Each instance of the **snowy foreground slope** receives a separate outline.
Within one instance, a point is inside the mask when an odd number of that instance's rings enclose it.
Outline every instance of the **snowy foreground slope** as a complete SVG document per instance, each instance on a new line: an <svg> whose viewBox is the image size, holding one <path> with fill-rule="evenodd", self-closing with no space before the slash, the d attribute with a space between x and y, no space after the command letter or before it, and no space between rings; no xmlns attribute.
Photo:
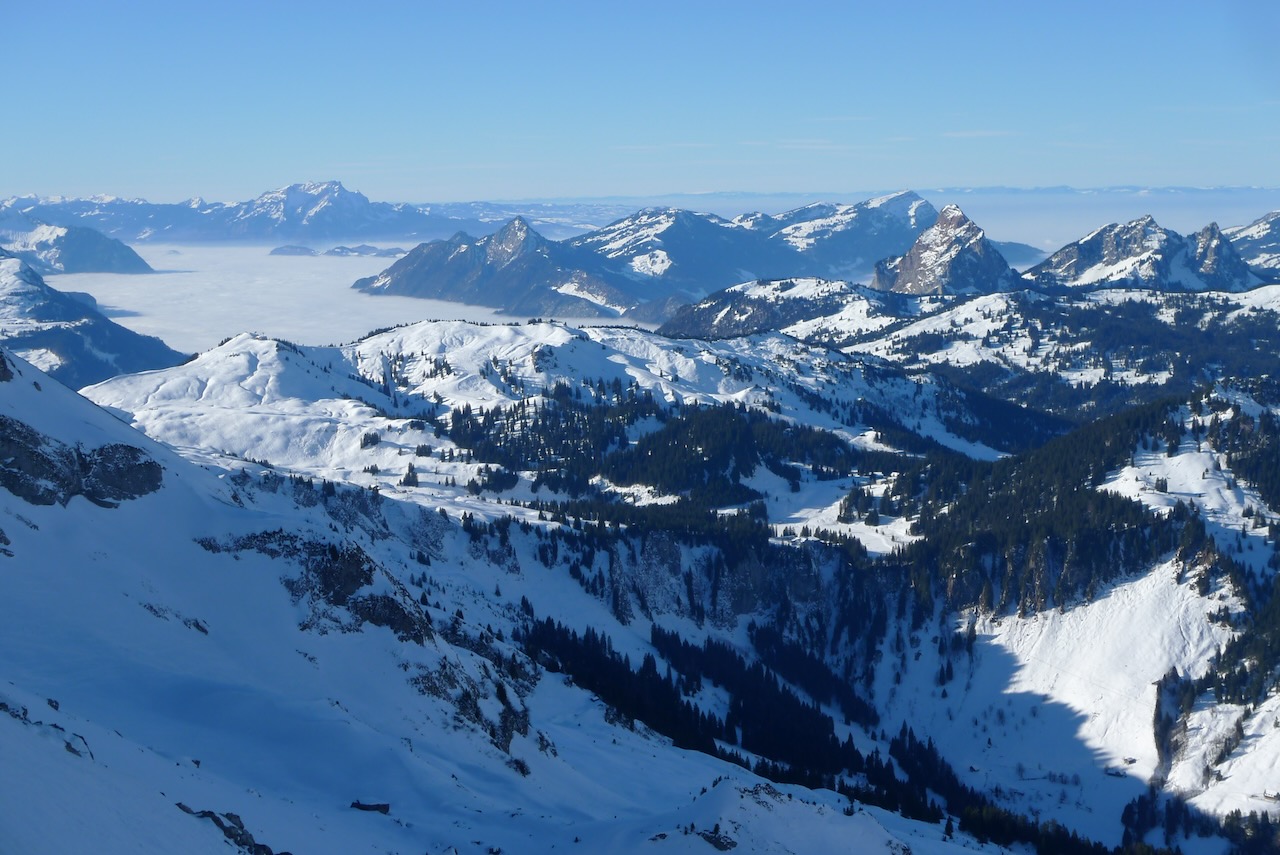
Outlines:
<svg viewBox="0 0 1280 855"><path fill-rule="evenodd" d="M594 675L527 639L546 617L583 636L599 632L635 676L672 674L679 701L724 724L712 748L765 770L778 758L752 739L739 692L659 645L662 631L769 666L850 752L892 760L890 775L906 787L923 785L901 745L919 736L991 810L1059 825L1111 847L1136 836L1202 853L1227 851L1212 822L1233 812L1267 812L1275 789L1277 698L1235 703L1204 683L1250 620L1247 590L1263 590L1272 580L1276 509L1238 472L1225 440L1263 431L1266 407L1227 387L1132 431L1107 434L1112 463L1072 459L1071 492L1135 498L1159 517L1109 505L1098 531L1138 526L1169 538L1139 562L1123 554L1077 592L1049 583L1091 559L1042 543L979 555L973 528L948 541L947 521L971 510L922 469L921 498L903 492L903 474L926 459L992 473L981 489L1014 489L996 477L1047 464L1033 454L994 464L1006 416L934 376L766 333L720 341L676 340L630 328L428 322L387 330L342 347L304 347L246 333L178 367L116 378L83 390L99 410L17 359L0 395L8 443L0 471L0 568L11 568L0 613L0 736L34 772L0 817L0 833L39 851L75 850L96 825L125 851L179 835L221 846L220 824L280 851L544 851L581 841L595 851L700 850L733 842L741 851L940 851L981 845L943 822L967 796L928 778L938 822L913 821L823 789L768 782L723 759L687 750L582 686ZM551 444L522 459L507 448L560 437L537 418L611 413L636 413L600 445L576 445L594 477L581 494L550 477ZM1207 832L1165 837L1130 814L1152 792L1168 810L1196 809ZM1050 575L1045 598L994 571L1022 551ZM885 805L895 798L871 766L844 766L837 782ZM756 431L720 459L715 435L675 433L701 417L718 428ZM718 494L672 485L704 462L734 482ZM1207 542L1187 549L1154 522L1195 514ZM619 457L667 454L666 442L697 452L628 477ZM72 788L88 802L83 824L57 823L56 794ZM894 565L933 538L960 545L917 567ZM1006 587L995 599L966 598L962 570ZM1174 693L1194 690L1184 713L1162 729ZM1049 482L1024 503L1074 500ZM825 692L815 672L844 682L845 694ZM974 302L968 325L1001 307ZM973 546L976 567L945 563ZM686 515L662 529L665 509ZM781 435L783 458L765 449Z"/></svg>
<svg viewBox="0 0 1280 855"><path fill-rule="evenodd" d="M431 423L545 398L557 384L577 389L586 400L608 400L620 389L643 389L667 405L736 403L830 431L867 453L895 451L863 416L879 411L908 415L898 424L974 457L995 457L992 449L956 435L949 428L975 418L943 383L904 375L875 359L848 357L772 333L715 342L673 341L634 329L434 322L392 329L340 348L304 348L260 337L240 336L173 370L117 378L84 392L193 459L234 467L261 460L313 478L377 487L393 503L497 522L509 515L538 531L545 525L535 473L518 471L510 487L497 493L471 488L489 468ZM933 739L965 783L1016 813L1057 822L1113 846L1122 839L1121 808L1156 785L1209 815L1268 810L1269 776L1280 748L1268 729L1272 701L1254 710L1203 697L1170 751L1160 746L1153 722L1163 709L1156 685L1172 671L1189 681L1203 677L1217 653L1236 636L1245 603L1227 579L1193 571L1168 554L1082 598L1039 613L937 612L933 637L901 616L891 618L868 686L884 730L904 723ZM609 571L549 592L527 584L531 558L516 544L476 562L454 556L469 584L465 611L483 607L487 626L515 626L488 598L497 589L507 603L527 596L537 616L550 614L579 628L613 627L613 642L638 661L647 651L646 620L677 627L689 638L724 638L746 652L745 622L770 617L778 596L760 580L727 581L733 606L716 600L715 583L691 577L688 600L646 553L635 563L611 553ZM1100 486L1166 514L1178 499L1197 508L1209 535L1260 583L1270 578L1268 529L1248 527L1250 517L1280 518L1207 444L1199 451L1188 435L1174 455L1135 448L1128 466L1113 471ZM741 482L764 496L762 507L781 543L803 543L802 526L854 537L873 555L889 555L919 538L904 516L848 517L843 499L857 487L885 501L893 473L853 473L830 481L806 476L792 485L763 467ZM841 582L822 569L817 580L788 579L789 598L811 627L838 616ZM636 507L678 500L648 486L596 485ZM972 632L968 655L943 654L938 643L956 633ZM571 615L564 603L603 580L604 590ZM714 627L693 618L695 594L708 600ZM974 324L1005 297L967 304ZM884 747L882 732L850 730L868 748ZM1192 836L1183 844L1194 851L1218 851L1220 844ZM629 428L632 443L661 427L652 420ZM833 665L849 669L858 653L833 654ZM701 566L695 550L682 555L678 567ZM619 608L646 619L618 625ZM1237 721L1249 739L1232 743ZM1214 404L1229 420L1229 399ZM950 665L956 675L936 679Z"/></svg>
<svg viewBox="0 0 1280 855"><path fill-rule="evenodd" d="M255 467L224 469L193 465L99 410L20 360L6 355L0 402L7 445L0 499L0 562L5 594L0 600L0 738L7 772L0 787L0 841L13 852L226 852L225 837L295 852L550 851L580 842L586 851L700 851L732 841L739 851L974 851L978 844L873 808L846 810L843 796L766 782L728 763L679 749L643 728L610 724L600 701L529 661L509 640L522 596L541 614L573 601L583 622L608 618L603 606L562 573L549 572L525 556L521 572L497 566L441 515L348 486L332 492ZM82 476L73 461L107 457L126 462ZM638 652L645 645L638 627L617 642Z"/></svg>

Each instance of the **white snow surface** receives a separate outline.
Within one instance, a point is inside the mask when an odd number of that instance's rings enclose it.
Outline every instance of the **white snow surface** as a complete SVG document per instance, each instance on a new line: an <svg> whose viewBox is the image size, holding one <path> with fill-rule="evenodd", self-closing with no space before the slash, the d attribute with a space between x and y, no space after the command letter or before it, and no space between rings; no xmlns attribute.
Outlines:
<svg viewBox="0 0 1280 855"><path fill-rule="evenodd" d="M672 341L638 329L623 327L574 328L557 322L494 326L444 320L396 328L343 347L293 349L265 337L243 334L173 369L119 377L83 390L93 401L124 414L149 435L199 455L211 450L284 465L320 477L393 487L409 461L401 457L420 444L447 446L428 430L406 428L402 419L421 414L425 402L438 400L445 413L463 407L508 406L564 381L574 388L597 379L650 390L658 400L685 403L738 403L775 410L782 418L838 432L851 441L867 430L838 420L835 415L866 400L888 411L917 410L919 430L947 445L987 460L998 455L992 450L949 433L931 402L939 394L936 384L892 376L870 380L858 361L775 334L716 342ZM429 475L433 484L454 477L463 485L475 471L441 463ZM807 401L810 394L819 394L838 404L834 412L815 410ZM371 450L361 447L360 438L369 431L383 432L388 439ZM390 379L397 396L395 402L371 386ZM363 402L373 403L402 420L389 421ZM376 477L363 472L372 463L382 470Z"/></svg>
<svg viewBox="0 0 1280 855"><path fill-rule="evenodd" d="M1152 728L1156 697L1155 683L1173 667L1196 676L1231 632L1207 617L1230 595L1221 589L1208 598L1200 597L1191 578L1179 578L1175 564L1165 562L1143 575L1111 585L1090 602L1027 616L968 616L944 631L962 631L968 619L975 621L976 641L972 658L962 651L951 654L955 678L941 689L935 679L943 660L937 654L937 634L921 633L910 644L918 649L914 666L908 669L890 656L877 684L889 699L883 718L892 724L907 719L921 736L930 735L967 784L995 794L1006 807L1059 822L1110 845L1119 844L1122 831L1117 808L1144 792L1159 763ZM894 670L902 671L905 677L895 686Z"/></svg>
<svg viewBox="0 0 1280 855"><path fill-rule="evenodd" d="M494 745L485 729L459 716L453 701L464 687L487 718L499 712L491 663L438 635L418 646L370 624L355 631L322 631L335 612L307 630L308 600L293 600L281 581L300 572L296 562L255 551L210 551L195 541L282 530L301 538L358 545L380 563L372 589L409 603L408 576L422 567L402 559L411 542L433 553L430 613L440 627L465 608L455 625L471 637L488 637L488 626L509 633L519 598L592 624L607 620L607 609L561 572L512 572L471 553L461 530L385 498L386 534L349 522L341 535L321 508L300 506L289 489L256 485L182 460L16 359L17 377L0 385L0 412L71 443L130 442L153 454L165 469L160 491L105 509L74 497L68 505L35 506L0 491L0 516L8 541L0 562L6 580L0 615L0 749L11 772L0 781L0 842L14 852L227 852L227 843L214 825L177 807L236 814L259 843L294 852L478 851L546 852L581 845L584 851L707 851L707 842L680 829L718 827L745 852L838 851L856 839L859 851L916 852L992 851L962 837L944 841L940 829L867 808L846 816L834 793L768 784L735 766L674 748L662 737L609 724L599 700L549 673L532 686L508 688L512 702L530 714L529 736L516 735L507 754ZM645 626L618 636L623 649L644 650ZM390 805L387 815L350 809L355 800ZM441 692L419 692L416 679L444 680ZM528 778L512 767L512 757L528 763ZM270 401L268 389L248 393Z"/></svg>

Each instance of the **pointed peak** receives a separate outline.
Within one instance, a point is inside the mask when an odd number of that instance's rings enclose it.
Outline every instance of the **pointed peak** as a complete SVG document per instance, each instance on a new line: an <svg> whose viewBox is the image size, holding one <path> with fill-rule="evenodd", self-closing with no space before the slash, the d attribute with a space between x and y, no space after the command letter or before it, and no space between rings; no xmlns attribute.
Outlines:
<svg viewBox="0 0 1280 855"><path fill-rule="evenodd" d="M502 228L485 239L485 253L490 262L502 265L509 263L519 256L537 252L545 247L548 241L535 231L523 217L517 216L505 224Z"/></svg>
<svg viewBox="0 0 1280 855"><path fill-rule="evenodd" d="M531 237L536 240L541 240L542 237L523 216L516 216L507 222L495 233L495 237L501 241L518 240L522 241Z"/></svg>

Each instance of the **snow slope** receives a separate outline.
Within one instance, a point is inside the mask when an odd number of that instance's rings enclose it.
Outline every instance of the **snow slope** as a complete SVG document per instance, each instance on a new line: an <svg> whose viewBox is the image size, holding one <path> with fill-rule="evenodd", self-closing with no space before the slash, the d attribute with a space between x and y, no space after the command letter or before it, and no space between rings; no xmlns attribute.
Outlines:
<svg viewBox="0 0 1280 855"><path fill-rule="evenodd" d="M643 389L671 405L735 402L776 412L782 418L834 431L857 444L869 430L857 420L859 409L869 403L888 413L909 412L913 429L966 453L992 459L996 451L950 432L943 418L971 419L944 387L779 335L716 342L674 341L627 327L574 328L562 324L484 325L461 322L424 322L379 333L340 348L299 348L259 336L241 335L175 369L120 378L83 390L92 400L120 412L150 435L198 456L211 450L281 465L316 476L394 489L418 445L452 449L449 439L435 436L429 425L410 426L403 420L435 414L444 416L464 406L490 408L537 397L560 382L596 395L596 381ZM462 491L441 486L451 479L463 485L478 471L478 464L436 461L419 475L431 486L453 496ZM383 441L370 448L361 444L363 436L376 431ZM414 492L430 502L446 494ZM815 407L814 400L832 401L835 407Z"/></svg>
<svg viewBox="0 0 1280 855"><path fill-rule="evenodd" d="M585 621L608 613L564 574L507 570L474 553L452 523L388 499L372 504L347 487L328 500L258 467L233 470L195 467L16 359L6 357L13 376L0 383L0 412L68 444L131 443L164 467L160 490L106 509L74 496L67 504L35 505L0 490L6 584L0 610L0 745L13 771L0 782L0 840L18 852L227 852L220 823L278 851L318 853L480 850L544 852L581 843L586 851L705 851L711 836L747 852L829 851L857 838L861 851L982 851L971 839L944 840L940 829L867 808L847 817L835 794L769 784L730 764L672 748L664 738L607 722L603 705L559 676L540 673L505 639L522 595L542 609L576 600ZM307 582L324 549L313 559L275 544L341 544L345 554L367 556L370 578L344 603ZM414 636L419 623L376 625L358 601L378 596L405 615L427 615L438 630ZM431 554L429 567L405 559L411 548ZM432 606L418 604L408 587L431 592ZM356 802L387 805L385 813L352 809ZM432 575L425 588L408 578L424 568ZM512 670L493 668L495 651L510 659Z"/></svg>

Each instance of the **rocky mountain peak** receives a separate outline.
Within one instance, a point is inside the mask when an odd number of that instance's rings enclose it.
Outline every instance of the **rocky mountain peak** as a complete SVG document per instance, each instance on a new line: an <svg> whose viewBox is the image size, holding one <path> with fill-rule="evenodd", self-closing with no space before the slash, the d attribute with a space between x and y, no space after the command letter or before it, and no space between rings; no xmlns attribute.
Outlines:
<svg viewBox="0 0 1280 855"><path fill-rule="evenodd" d="M1212 283L1222 290L1238 290L1249 287L1261 280L1248 268L1250 267L1214 221L1190 238L1193 245L1191 251L1194 268L1206 282Z"/></svg>
<svg viewBox="0 0 1280 855"><path fill-rule="evenodd" d="M1043 287L1103 287L1134 286L1164 290L1200 291L1211 290L1241 291L1258 285L1262 280L1251 271L1216 223L1211 223L1194 236L1186 237L1160 226L1151 215L1147 215L1124 224L1110 224L1063 248L1029 271L1027 277Z"/></svg>
<svg viewBox="0 0 1280 855"><path fill-rule="evenodd" d="M954 204L948 204L939 212L937 221L919 236L909 251L902 258L885 260L877 264L872 285L877 289L916 295L988 293L1013 289L1017 276L993 244L985 237L985 233Z"/></svg>
<svg viewBox="0 0 1280 855"><path fill-rule="evenodd" d="M507 265L518 257L538 251L546 246L547 240L533 229L523 217L516 217L486 240L486 257L489 262L496 265Z"/></svg>
<svg viewBox="0 0 1280 855"><path fill-rule="evenodd" d="M957 230L972 222L964 213L960 207L953 203L949 203L940 210L936 224L941 229Z"/></svg>

